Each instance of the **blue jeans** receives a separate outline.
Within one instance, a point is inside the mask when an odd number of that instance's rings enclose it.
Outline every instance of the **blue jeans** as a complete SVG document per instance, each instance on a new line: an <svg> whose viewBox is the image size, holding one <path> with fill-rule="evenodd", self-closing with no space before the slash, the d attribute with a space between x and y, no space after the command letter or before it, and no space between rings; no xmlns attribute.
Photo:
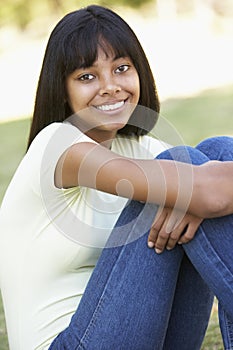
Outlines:
<svg viewBox="0 0 233 350"><path fill-rule="evenodd" d="M233 349L233 286L232 241L233 215L204 221L192 241L185 245L177 246L172 251L165 251L159 255L147 247L148 231L156 213L157 207L151 204L144 204L132 201L123 211L112 233L108 243L101 255L76 312L73 316L69 325L64 331L60 333L50 346L50 350L112 350L195 350L200 349L208 323L214 295L219 299L219 316L224 345L227 350ZM233 138L221 137L207 140L198 145L196 149L180 147L162 153L159 158L169 159L173 158L182 161L187 150L193 163L200 164L210 159L233 160Z"/></svg>

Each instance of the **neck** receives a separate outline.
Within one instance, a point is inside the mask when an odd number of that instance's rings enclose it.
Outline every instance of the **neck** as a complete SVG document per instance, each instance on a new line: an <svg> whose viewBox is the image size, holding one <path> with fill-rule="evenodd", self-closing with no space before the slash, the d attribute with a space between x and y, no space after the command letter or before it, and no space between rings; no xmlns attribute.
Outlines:
<svg viewBox="0 0 233 350"><path fill-rule="evenodd" d="M111 149L111 147L113 140L116 136L116 132L98 131L97 133L93 130L91 130L85 133L85 134L92 139L103 146L109 149Z"/></svg>
<svg viewBox="0 0 233 350"><path fill-rule="evenodd" d="M92 139L103 146L110 149L113 140L116 136L117 132L117 130L103 130L95 128L90 129L89 125L86 125L83 121L78 118L77 119L77 115L72 115L68 120L69 123L76 127L85 134Z"/></svg>

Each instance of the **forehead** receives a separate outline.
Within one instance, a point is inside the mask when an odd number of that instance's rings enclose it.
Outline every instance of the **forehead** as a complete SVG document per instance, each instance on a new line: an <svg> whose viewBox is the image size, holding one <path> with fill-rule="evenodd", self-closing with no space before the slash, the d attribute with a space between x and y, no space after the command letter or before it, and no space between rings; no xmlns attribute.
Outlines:
<svg viewBox="0 0 233 350"><path fill-rule="evenodd" d="M113 61L120 57L117 56L119 55L116 55L113 49L109 46L108 46L104 48L100 46L97 48L96 61L94 63L99 60L104 61Z"/></svg>
<svg viewBox="0 0 233 350"><path fill-rule="evenodd" d="M103 59L109 59L107 58L114 59L120 57L125 56L125 50L119 49L121 50L117 50L115 46L116 45L114 45L105 39L103 38L99 38L96 50L96 59L100 58Z"/></svg>
<svg viewBox="0 0 233 350"><path fill-rule="evenodd" d="M112 36L109 41L104 35L95 36L93 35L90 39L88 46L87 44L87 40L80 40L84 38L82 38L73 36L71 40L67 41L68 46L66 52L64 56L65 58L64 62L65 66L65 76L80 68L84 68L91 67L98 59L105 60L110 59L114 60L123 57L129 57L133 63L133 58L128 51L128 47L121 42L115 42Z"/></svg>

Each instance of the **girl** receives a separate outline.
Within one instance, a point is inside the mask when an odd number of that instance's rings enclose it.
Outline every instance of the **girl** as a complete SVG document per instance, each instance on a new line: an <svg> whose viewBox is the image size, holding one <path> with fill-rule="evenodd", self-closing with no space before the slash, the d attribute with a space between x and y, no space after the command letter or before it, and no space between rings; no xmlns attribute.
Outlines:
<svg viewBox="0 0 233 350"><path fill-rule="evenodd" d="M27 153L19 166L3 200L0 221L0 280L10 346L10 350L69 349L119 349L123 350L176 349L199 349L207 326L214 293L220 301L220 319L225 346L229 350L233 345L231 334L233 317L232 250L231 230L233 220L231 215L202 222L203 218L228 215L233 212L233 191L231 185L233 169L233 139L224 137L206 140L195 149L182 147L172 148L162 153L168 146L147 135L155 125L159 111L159 102L152 74L143 49L129 26L116 14L110 10L99 6L91 6L66 15L56 26L49 39L39 81ZM162 209L154 222L158 204ZM185 164L188 160L197 165ZM146 246L155 248L157 254ZM195 230L201 224L194 239ZM159 159L153 160L160 152Z"/></svg>

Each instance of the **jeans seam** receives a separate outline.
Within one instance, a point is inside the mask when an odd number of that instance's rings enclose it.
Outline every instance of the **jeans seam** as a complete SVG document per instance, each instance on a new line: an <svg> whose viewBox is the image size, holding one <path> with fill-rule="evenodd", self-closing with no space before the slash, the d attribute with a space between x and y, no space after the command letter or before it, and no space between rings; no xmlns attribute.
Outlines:
<svg viewBox="0 0 233 350"><path fill-rule="evenodd" d="M214 294L218 296L218 286L216 282L216 272L222 281L222 287L224 287L223 293L232 293L233 275L232 273L222 260L219 257L219 256L206 235L205 234L205 230L200 226L200 236L203 238L200 240L197 239L187 244L187 250L184 245L183 247L187 255L195 267L195 259L192 259L192 252L195 252L196 255L197 253L204 267L207 258L211 262L212 266L219 266L215 269L215 280L213 283L213 278L209 280L210 284L214 290ZM222 322L221 327L224 327L224 332L222 329L222 336L225 350L233 350L233 339L230 338L228 323L224 313L224 325ZM226 309L223 304L221 296L219 301L224 307ZM203 251L205 254L198 254L199 251ZM208 269L206 276L211 272ZM197 265L197 270L201 273ZM204 255L205 259L202 259Z"/></svg>
<svg viewBox="0 0 233 350"><path fill-rule="evenodd" d="M193 250L192 246L192 242L188 243L187 246L188 250L184 245L183 247L188 256L191 260L195 267L195 261L193 261L189 248L190 247L192 251L194 250L196 255L199 249L205 251L205 259L204 261L202 258L203 255L198 254L204 266L207 257L210 261L211 261L212 265L217 265L221 264L222 269L223 269L220 274L217 268L216 270L220 276L223 277L223 278L225 289L227 288L227 290L232 292L233 275L226 265L225 264L219 257L217 253L206 236L204 231L202 227L200 227L201 234L203 239L206 243L204 247L203 245L203 241L199 243L198 250L196 246ZM207 247L208 251L206 251ZM200 272L198 268L199 274Z"/></svg>
<svg viewBox="0 0 233 350"><path fill-rule="evenodd" d="M230 347L225 350L233 350L233 340L232 336L233 336L230 332L229 329L230 331L230 326L232 329L233 325L233 324L229 322L229 320L225 317L225 313L224 312L224 317L226 324L225 331L226 329L228 344L229 342Z"/></svg>
<svg viewBox="0 0 233 350"><path fill-rule="evenodd" d="M88 342L89 338L90 331L91 326L95 325L95 322L99 315L99 312L104 301L105 301L105 297L104 292L105 294L105 288L104 290L96 308L88 325L81 339L80 338L80 343L78 347L77 346L77 350L85 350L85 346L84 343L87 342Z"/></svg>
<svg viewBox="0 0 233 350"><path fill-rule="evenodd" d="M226 343L230 344L230 339L227 324L226 326L227 321L226 316L224 311L223 315L224 319L224 326L222 323L221 327L225 326L224 327L224 336L225 334L224 339L225 337L224 342L228 342ZM230 347L225 348L225 350L232 350L231 344Z"/></svg>

